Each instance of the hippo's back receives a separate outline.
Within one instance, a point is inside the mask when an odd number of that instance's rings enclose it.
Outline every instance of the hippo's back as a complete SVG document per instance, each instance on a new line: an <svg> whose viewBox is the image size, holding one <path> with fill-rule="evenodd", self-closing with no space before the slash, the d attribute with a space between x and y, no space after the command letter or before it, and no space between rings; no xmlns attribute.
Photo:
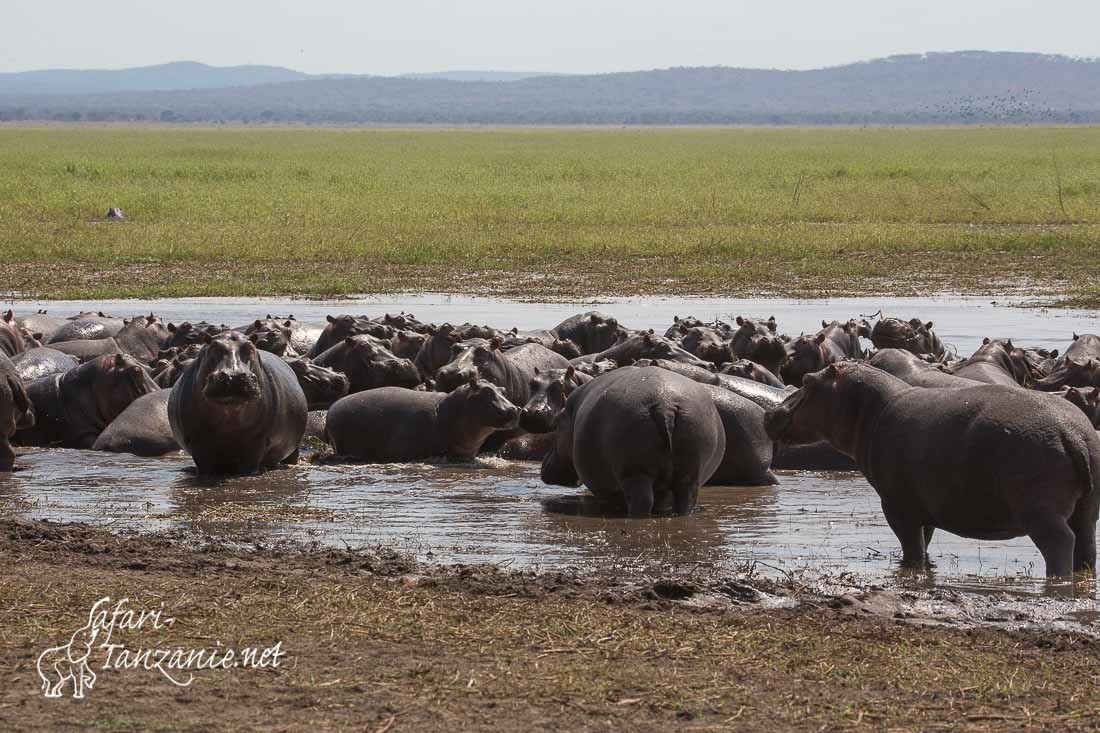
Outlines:
<svg viewBox="0 0 1100 733"><path fill-rule="evenodd" d="M384 387L348 395L335 402L329 409L326 421L325 433L336 454L368 461L394 461L411 460L434 454L440 437L436 435L436 421L437 407L448 395L438 392L415 391L398 387Z"/></svg>
<svg viewBox="0 0 1100 733"><path fill-rule="evenodd" d="M20 375L24 382L28 383L42 377L62 374L78 365L76 359L70 355L49 347L36 347L17 354L12 360L16 370Z"/></svg>
<svg viewBox="0 0 1100 733"><path fill-rule="evenodd" d="M171 389L161 389L142 396L129 405L98 437L91 449L110 452L129 453L144 457L154 457L180 450L180 446L174 439L168 417L168 405Z"/></svg>

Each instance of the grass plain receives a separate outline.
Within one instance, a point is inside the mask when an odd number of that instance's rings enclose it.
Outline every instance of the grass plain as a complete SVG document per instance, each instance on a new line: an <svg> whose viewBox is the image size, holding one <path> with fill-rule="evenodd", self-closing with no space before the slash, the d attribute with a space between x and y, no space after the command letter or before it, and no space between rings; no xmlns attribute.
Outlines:
<svg viewBox="0 0 1100 733"><path fill-rule="evenodd" d="M1085 304L1100 295L1092 283L1100 250L1100 127L760 129L313 129L309 128L0 127L0 254L7 274L0 288L17 296L42 298L215 295L333 295L401 291L488 293L535 299L606 295L924 295L938 292L1068 294ZM103 221L109 205L127 212L122 224Z"/></svg>

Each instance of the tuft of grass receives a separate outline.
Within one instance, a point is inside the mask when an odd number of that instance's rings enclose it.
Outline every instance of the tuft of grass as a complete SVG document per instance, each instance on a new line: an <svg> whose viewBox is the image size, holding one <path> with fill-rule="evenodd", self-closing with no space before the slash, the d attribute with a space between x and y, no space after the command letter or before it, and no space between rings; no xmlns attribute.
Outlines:
<svg viewBox="0 0 1100 733"><path fill-rule="evenodd" d="M428 288L470 292L513 288L532 298L561 294L561 279L617 293L897 294L947 290L1054 292L1088 285L1100 242L1100 128L650 129L349 130L0 127L0 257L8 266L3 289L31 297L163 297L193 295L332 295ZM124 209L127 221L109 225L102 217L110 205Z"/></svg>

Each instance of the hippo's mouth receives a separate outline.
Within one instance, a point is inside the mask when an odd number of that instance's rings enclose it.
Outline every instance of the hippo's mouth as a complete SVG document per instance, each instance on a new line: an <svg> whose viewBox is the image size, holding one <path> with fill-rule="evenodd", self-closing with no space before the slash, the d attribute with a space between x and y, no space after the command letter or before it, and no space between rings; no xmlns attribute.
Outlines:
<svg viewBox="0 0 1100 733"><path fill-rule="evenodd" d="M209 380L203 391L206 398L219 403L241 403L254 401L260 397L260 388L255 379L240 378Z"/></svg>
<svg viewBox="0 0 1100 733"><path fill-rule="evenodd" d="M786 399L779 405L766 411L764 418L765 431L773 441L778 441L783 439L792 426L794 414L798 408L802 398L802 390L799 390Z"/></svg>

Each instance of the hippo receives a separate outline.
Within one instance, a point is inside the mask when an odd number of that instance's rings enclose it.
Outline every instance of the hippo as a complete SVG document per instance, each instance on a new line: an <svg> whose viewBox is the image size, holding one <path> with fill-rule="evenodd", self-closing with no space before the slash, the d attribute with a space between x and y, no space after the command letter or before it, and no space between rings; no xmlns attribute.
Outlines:
<svg viewBox="0 0 1100 733"><path fill-rule="evenodd" d="M785 386L780 378L761 365L748 359L738 359L725 365L720 369L719 374L735 376L780 388Z"/></svg>
<svg viewBox="0 0 1100 733"><path fill-rule="evenodd" d="M739 316L734 320L738 327L731 338L731 348L734 359L747 359L759 364L778 377L780 376L780 367L786 356L786 348L782 339L776 335L776 326L774 316L766 322L756 321Z"/></svg>
<svg viewBox="0 0 1100 733"><path fill-rule="evenodd" d="M719 386L706 386L719 415L725 432L725 450L719 467L706 483L710 485L745 485L752 486L773 485L779 483L771 471L774 446L764 427L765 410L753 402Z"/></svg>
<svg viewBox="0 0 1100 733"><path fill-rule="evenodd" d="M415 361L424 345L429 339L429 334L408 330L399 330L390 340L390 350L398 357Z"/></svg>
<svg viewBox="0 0 1100 733"><path fill-rule="evenodd" d="M822 321L822 330L812 337L804 335L792 341L787 348L787 357L781 366L780 375L786 384L800 387L804 375L818 371L829 364L846 359L865 359L866 355L859 342L860 336L869 337L871 332L869 324L864 320L857 321L853 319L844 323Z"/></svg>
<svg viewBox="0 0 1100 733"><path fill-rule="evenodd" d="M1066 349L1064 357L1072 357L1077 360L1093 359L1100 360L1100 336L1089 334L1082 334L1072 333L1073 343Z"/></svg>
<svg viewBox="0 0 1100 733"><path fill-rule="evenodd" d="M173 435L179 445L191 455L199 474L249 474L284 462L297 463L299 444L305 432L308 407L306 398L291 367L280 358L256 348L250 337L231 330L211 338L203 347L199 355L185 370L171 392L168 413Z"/></svg>
<svg viewBox="0 0 1100 733"><path fill-rule="evenodd" d="M413 314L401 312L395 316L387 313L380 317L371 320L375 322L392 328L398 331L406 331L416 333L422 335L429 335L434 329L432 325L424 323L418 320Z"/></svg>
<svg viewBox="0 0 1100 733"><path fill-rule="evenodd" d="M135 400L104 429L91 447L95 450L120 453L128 453L143 457L156 457L179 451L180 447L173 435L168 415L168 405L171 389L158 389Z"/></svg>
<svg viewBox="0 0 1100 733"><path fill-rule="evenodd" d="M92 315L82 314L75 319L67 320L54 331L47 340L45 344L56 348L55 344L74 341L103 339L115 336L125 325L124 320L106 316L101 313Z"/></svg>
<svg viewBox="0 0 1100 733"><path fill-rule="evenodd" d="M1080 388L1070 387L1059 393L1056 393L1080 409L1089 419L1095 428L1100 428L1100 389L1093 387Z"/></svg>
<svg viewBox="0 0 1100 733"><path fill-rule="evenodd" d="M553 431L553 424L556 417L564 407L567 398L576 388L592 380L590 376L576 371L573 366L563 369L542 370L535 368L534 375L530 381L530 398L522 409L519 426L528 433L547 433Z"/></svg>
<svg viewBox="0 0 1100 733"><path fill-rule="evenodd" d="M12 311L8 310L0 318L0 353L10 358L24 351L27 347L24 340L23 331L16 322Z"/></svg>
<svg viewBox="0 0 1100 733"><path fill-rule="evenodd" d="M161 388L168 388L173 386L186 368L198 355L202 347L198 344L192 344L184 348L174 347L170 350L163 352L154 365L154 380ZM169 354L171 358L165 359ZM177 352L172 355L172 351Z"/></svg>
<svg viewBox="0 0 1100 733"><path fill-rule="evenodd" d="M205 323L193 324L189 322L184 322L177 326L173 323L169 323L166 327L170 337L163 343L164 348L176 347L181 348L193 345L202 345L209 338L229 329Z"/></svg>
<svg viewBox="0 0 1100 733"><path fill-rule="evenodd" d="M518 407L525 406L532 397L531 384L537 370L542 371L558 369L565 370L571 365L565 358L539 344L526 344L506 352L501 352L501 339L495 338L491 340L471 339L454 346L455 356L451 362L438 370L436 374L436 390L447 392L470 380L471 376L477 376L501 387L509 400Z"/></svg>
<svg viewBox="0 0 1100 733"><path fill-rule="evenodd" d="M521 411L509 401L498 386L475 377L450 393L425 392L389 387L353 394L339 400L329 409L326 433L337 455L363 461L379 463L416 461L439 457L462 460L474 459L488 437L495 431L516 428Z"/></svg>
<svg viewBox="0 0 1100 733"><path fill-rule="evenodd" d="M314 365L331 369L345 374L349 381L349 393L389 386L412 388L421 383L421 376L414 363L408 359L399 359L388 348L387 342L366 334L360 334L345 338L311 360Z"/></svg>
<svg viewBox="0 0 1100 733"><path fill-rule="evenodd" d="M424 380L433 379L437 371L451 361L453 357L452 351L463 339L454 330L450 324L443 324L435 332L430 334L416 357L414 361Z"/></svg>
<svg viewBox="0 0 1100 733"><path fill-rule="evenodd" d="M113 338L121 351L145 363L152 361L158 354L170 337L170 333L161 320L151 313L150 315L127 320L125 324Z"/></svg>
<svg viewBox="0 0 1100 733"><path fill-rule="evenodd" d="M588 361L578 360L570 360L570 365L574 367L577 372L593 377L606 373L619 367L613 360Z"/></svg>
<svg viewBox="0 0 1100 733"><path fill-rule="evenodd" d="M663 513L688 514L695 506L699 488L713 476L722 463L726 448L726 433L708 388L673 372L656 368L622 367L575 389L557 420L554 444L542 463L541 476L544 483L571 486L583 483L596 498L625 503L628 516L639 517Z"/></svg>
<svg viewBox="0 0 1100 733"><path fill-rule="evenodd" d="M40 378L64 373L78 365L77 360L70 355L64 353L48 347L37 347L23 352L17 355L11 360L17 372L25 384Z"/></svg>
<svg viewBox="0 0 1100 733"><path fill-rule="evenodd" d="M259 349L280 357L288 356L292 357L297 354L290 347L288 335L283 331L279 329L265 329L254 331L257 337L255 341L256 347Z"/></svg>
<svg viewBox="0 0 1100 733"><path fill-rule="evenodd" d="M122 221L126 218L122 210L117 207L110 207L107 212L105 218L108 221L113 222Z"/></svg>
<svg viewBox="0 0 1100 733"><path fill-rule="evenodd" d="M330 315L325 318L329 322L306 355L315 359L332 347L344 341L350 337L361 335L368 335L380 340L390 340L393 336L396 330L389 326L374 322L363 316L354 316L346 314L334 317Z"/></svg>
<svg viewBox="0 0 1100 733"><path fill-rule="evenodd" d="M563 321L549 331L561 342L570 341L576 345L582 356L603 352L624 341L629 337L630 332L619 324L616 318L606 316L598 311L592 311L573 316Z"/></svg>
<svg viewBox="0 0 1100 733"><path fill-rule="evenodd" d="M296 358L300 353L294 344L303 345L306 340L302 334L303 326L293 319L292 315L285 318L277 318L269 315L264 319L257 319L240 330L250 337L252 333L260 333L260 338L256 344L258 348L280 356ZM316 340L309 340L309 345L306 350L311 347Z"/></svg>
<svg viewBox="0 0 1100 733"><path fill-rule="evenodd" d="M988 384L1001 384L1013 386L1026 386L1031 378L1031 372L1026 358L1022 350L1015 348L1010 340L993 340L986 338L980 348L969 358L953 366L949 372L957 376Z"/></svg>
<svg viewBox="0 0 1100 733"><path fill-rule="evenodd" d="M91 448L102 431L135 400L157 389L145 368L132 357L120 354L102 356L63 373L40 378L26 385L28 394L34 406L36 417L34 428L18 431L15 439L22 444L42 446L59 445L66 448Z"/></svg>
<svg viewBox="0 0 1100 733"><path fill-rule="evenodd" d="M949 399L928 399L931 393L866 364L845 362L807 376L802 388L766 415L766 428L773 439L799 443L823 438L855 461L880 497L885 517L902 545L903 565L922 566L928 562L926 549L936 528L965 537L992 540L1029 536L1043 556L1048 577L1060 577L1095 568L1095 527L1100 506L1100 439L1087 418L1069 402L1002 384L983 384L951 391Z"/></svg>
<svg viewBox="0 0 1100 733"><path fill-rule="evenodd" d="M48 311L40 309L37 313L18 317L14 320L17 326L32 334L40 334L39 340L45 344L55 331L67 322L64 318L48 315Z"/></svg>
<svg viewBox="0 0 1100 733"><path fill-rule="evenodd" d="M674 316L673 325L669 327L664 334L664 338L678 342L690 329L697 327L704 327L709 324L693 316L684 317Z"/></svg>
<svg viewBox="0 0 1100 733"><path fill-rule="evenodd" d="M32 403L25 388L23 381L11 361L4 353L0 352L0 472L9 472L13 470L15 457L10 441L18 430L26 430L32 428L35 422L35 415Z"/></svg>
<svg viewBox="0 0 1100 733"><path fill-rule="evenodd" d="M63 342L51 342L48 348L70 355L82 363L107 355L122 354L123 352L120 346L112 336L99 339L67 341Z"/></svg>
<svg viewBox="0 0 1100 733"><path fill-rule="evenodd" d="M703 360L718 366L735 361L732 351L732 342L728 338L724 338L721 332L713 328L702 326L697 326L686 330L680 341L680 345L688 352Z"/></svg>
<svg viewBox="0 0 1100 733"><path fill-rule="evenodd" d="M325 432L328 410L324 409L322 410L310 410L307 415L307 422L304 437L327 442L327 437Z"/></svg>
<svg viewBox="0 0 1100 733"><path fill-rule="evenodd" d="M311 412L326 409L349 392L350 382L347 376L337 371L316 365L307 356L296 359L286 360L294 373L301 388L307 400L308 408Z"/></svg>
<svg viewBox="0 0 1100 733"><path fill-rule="evenodd" d="M508 439L497 450L498 457L509 461L542 462L553 444L555 438L553 432L537 433L526 432Z"/></svg>
<svg viewBox="0 0 1100 733"><path fill-rule="evenodd" d="M913 351L895 348L883 348L875 353L868 361L870 365L880 369L898 378L912 386L928 388L941 388L952 389L975 386L979 382L947 373L920 358Z"/></svg>
<svg viewBox="0 0 1100 733"><path fill-rule="evenodd" d="M693 365L708 369L714 369L712 364L699 358L667 339L648 332L630 337L616 345L598 354L585 357L592 361L612 360L620 366L628 366L640 359L664 359Z"/></svg>
<svg viewBox="0 0 1100 733"><path fill-rule="evenodd" d="M880 320L875 324L869 336L875 348L879 350L890 349L901 349L916 355L929 355L936 360L943 360L947 354L944 346L933 330L935 324L931 321L923 322L915 317L907 322L897 318L888 317Z"/></svg>
<svg viewBox="0 0 1100 733"><path fill-rule="evenodd" d="M1068 354L1062 359L1058 360L1057 364L1048 376L1035 382L1033 388L1040 391L1052 392L1061 390L1067 387L1083 388L1088 387L1100 387L1100 360L1089 358L1076 357Z"/></svg>

